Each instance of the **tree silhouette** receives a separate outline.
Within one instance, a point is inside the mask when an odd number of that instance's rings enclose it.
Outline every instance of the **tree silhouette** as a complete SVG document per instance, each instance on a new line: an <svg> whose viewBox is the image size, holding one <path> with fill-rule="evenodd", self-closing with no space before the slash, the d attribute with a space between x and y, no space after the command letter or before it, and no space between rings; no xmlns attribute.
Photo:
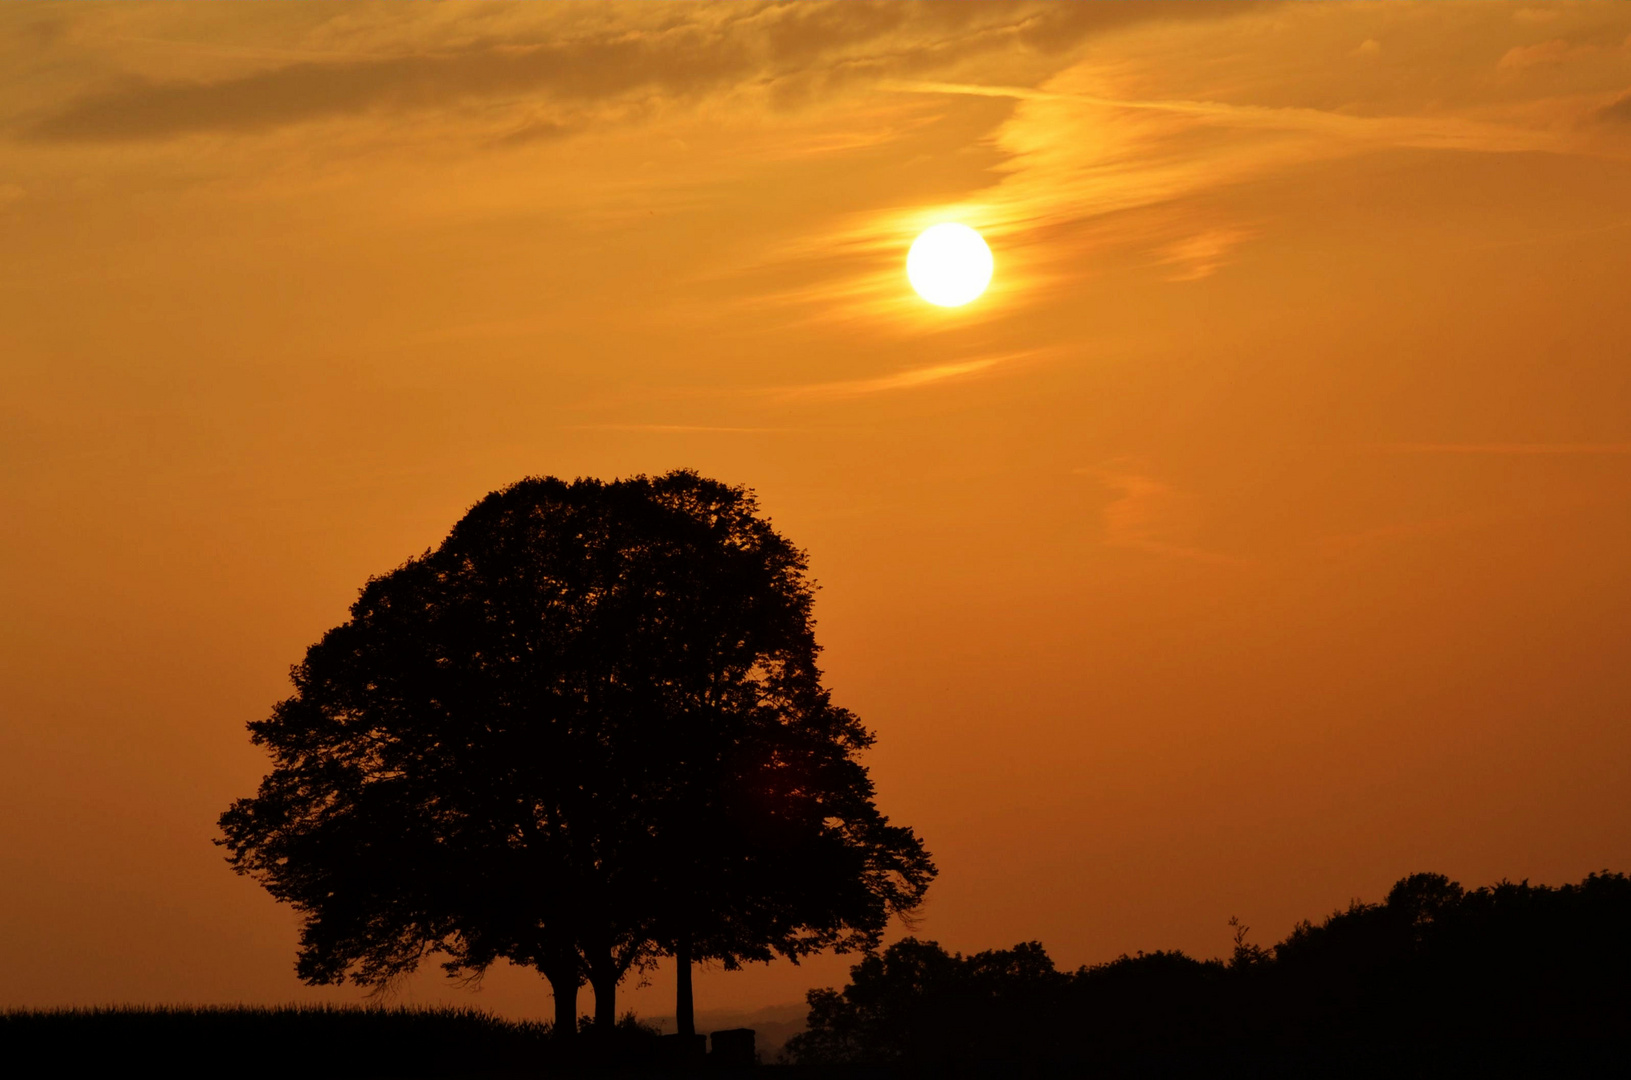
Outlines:
<svg viewBox="0 0 1631 1080"><path fill-rule="evenodd" d="M872 739L854 715L832 705L817 668L806 557L759 516L752 493L680 471L613 482L528 479L482 499L439 547L366 584L346 623L326 633L292 672L296 692L249 729L275 762L254 798L237 801L220 819L230 863L303 915L297 972L309 982L387 983L436 954L451 973L478 974L500 958L540 970L553 987L558 1032L574 1030L577 990L587 978L595 991L597 1028L614 1022L616 985L629 970L667 952L682 959L682 1024L691 958L738 962L876 944L888 917L918 904L935 870L911 829L890 825L873 804L871 782L856 756Z"/></svg>

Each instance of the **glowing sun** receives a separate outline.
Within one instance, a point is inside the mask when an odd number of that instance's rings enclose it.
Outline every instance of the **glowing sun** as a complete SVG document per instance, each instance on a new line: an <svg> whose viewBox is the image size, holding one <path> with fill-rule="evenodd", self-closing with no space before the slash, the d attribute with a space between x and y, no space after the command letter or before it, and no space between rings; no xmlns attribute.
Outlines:
<svg viewBox="0 0 1631 1080"><path fill-rule="evenodd" d="M915 291L928 302L943 307L961 306L979 297L986 289L992 276L994 263L990 249L977 231L962 224L944 223L930 227L920 234L911 246L907 258L907 276Z"/></svg>

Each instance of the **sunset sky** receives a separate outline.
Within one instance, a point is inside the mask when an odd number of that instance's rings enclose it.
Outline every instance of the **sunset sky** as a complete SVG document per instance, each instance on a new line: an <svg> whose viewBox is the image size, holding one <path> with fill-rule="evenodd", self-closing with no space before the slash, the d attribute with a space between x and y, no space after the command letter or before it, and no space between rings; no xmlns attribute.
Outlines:
<svg viewBox="0 0 1631 1080"><path fill-rule="evenodd" d="M528 475L617 477L682 467L753 488L779 529L810 552L828 685L879 737L869 758L883 811L918 830L941 868L916 932L963 951L1038 939L1067 967L1143 948L1226 953L1237 914L1262 944L1415 871L1555 884L1631 861L1631 5L881 6L815 3L761 6L0 5L0 1005L363 999L295 980L295 916L224 865L214 821L267 770L243 728L288 693L287 671L376 575L433 546L482 494ZM951 220L978 228L996 256L990 290L965 308L929 306L906 283L905 251L924 227ZM843 982L849 958L698 974L698 1008L758 1008ZM474 1002L518 1017L548 1014L548 985L533 972L496 970L473 997L429 970L394 1000ZM624 1000L649 1015L673 1010L668 970Z"/></svg>

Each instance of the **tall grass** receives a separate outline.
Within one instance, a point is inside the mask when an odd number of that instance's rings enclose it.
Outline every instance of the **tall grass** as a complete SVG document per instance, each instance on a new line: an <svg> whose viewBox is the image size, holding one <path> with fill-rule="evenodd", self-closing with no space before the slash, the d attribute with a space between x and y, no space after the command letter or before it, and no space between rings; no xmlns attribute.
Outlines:
<svg viewBox="0 0 1631 1080"><path fill-rule="evenodd" d="M438 1077L539 1071L542 1066L565 1063L550 1039L547 1023L506 1020L475 1008L381 1008L289 1005L277 1007L114 1007L0 1012L0 1070L30 1061L34 1072L97 1074L108 1077L158 1070L161 1075L210 1075L228 1080L248 1076Z"/></svg>

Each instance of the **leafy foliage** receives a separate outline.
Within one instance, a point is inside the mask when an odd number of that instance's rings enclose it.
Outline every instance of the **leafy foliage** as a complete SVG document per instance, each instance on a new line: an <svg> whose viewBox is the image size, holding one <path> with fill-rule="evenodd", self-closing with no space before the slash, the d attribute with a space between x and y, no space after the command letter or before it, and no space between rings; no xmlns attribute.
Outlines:
<svg viewBox="0 0 1631 1080"><path fill-rule="evenodd" d="M275 762L255 797L238 801L220 819L231 863L304 916L297 972L307 981L384 985L436 954L451 973L478 974L500 957L541 970L555 987L558 1026L573 1023L575 990L586 977L595 986L598 1023L611 1022L616 984L629 969L684 941L696 956L726 963L876 944L889 916L919 903L935 869L911 829L891 825L874 807L872 783L857 756L873 739L854 715L834 705L819 678L806 557L759 516L751 493L683 471L608 483L532 478L490 495L470 510L441 546L366 584L346 623L326 633L292 672L296 692L250 729Z"/></svg>

